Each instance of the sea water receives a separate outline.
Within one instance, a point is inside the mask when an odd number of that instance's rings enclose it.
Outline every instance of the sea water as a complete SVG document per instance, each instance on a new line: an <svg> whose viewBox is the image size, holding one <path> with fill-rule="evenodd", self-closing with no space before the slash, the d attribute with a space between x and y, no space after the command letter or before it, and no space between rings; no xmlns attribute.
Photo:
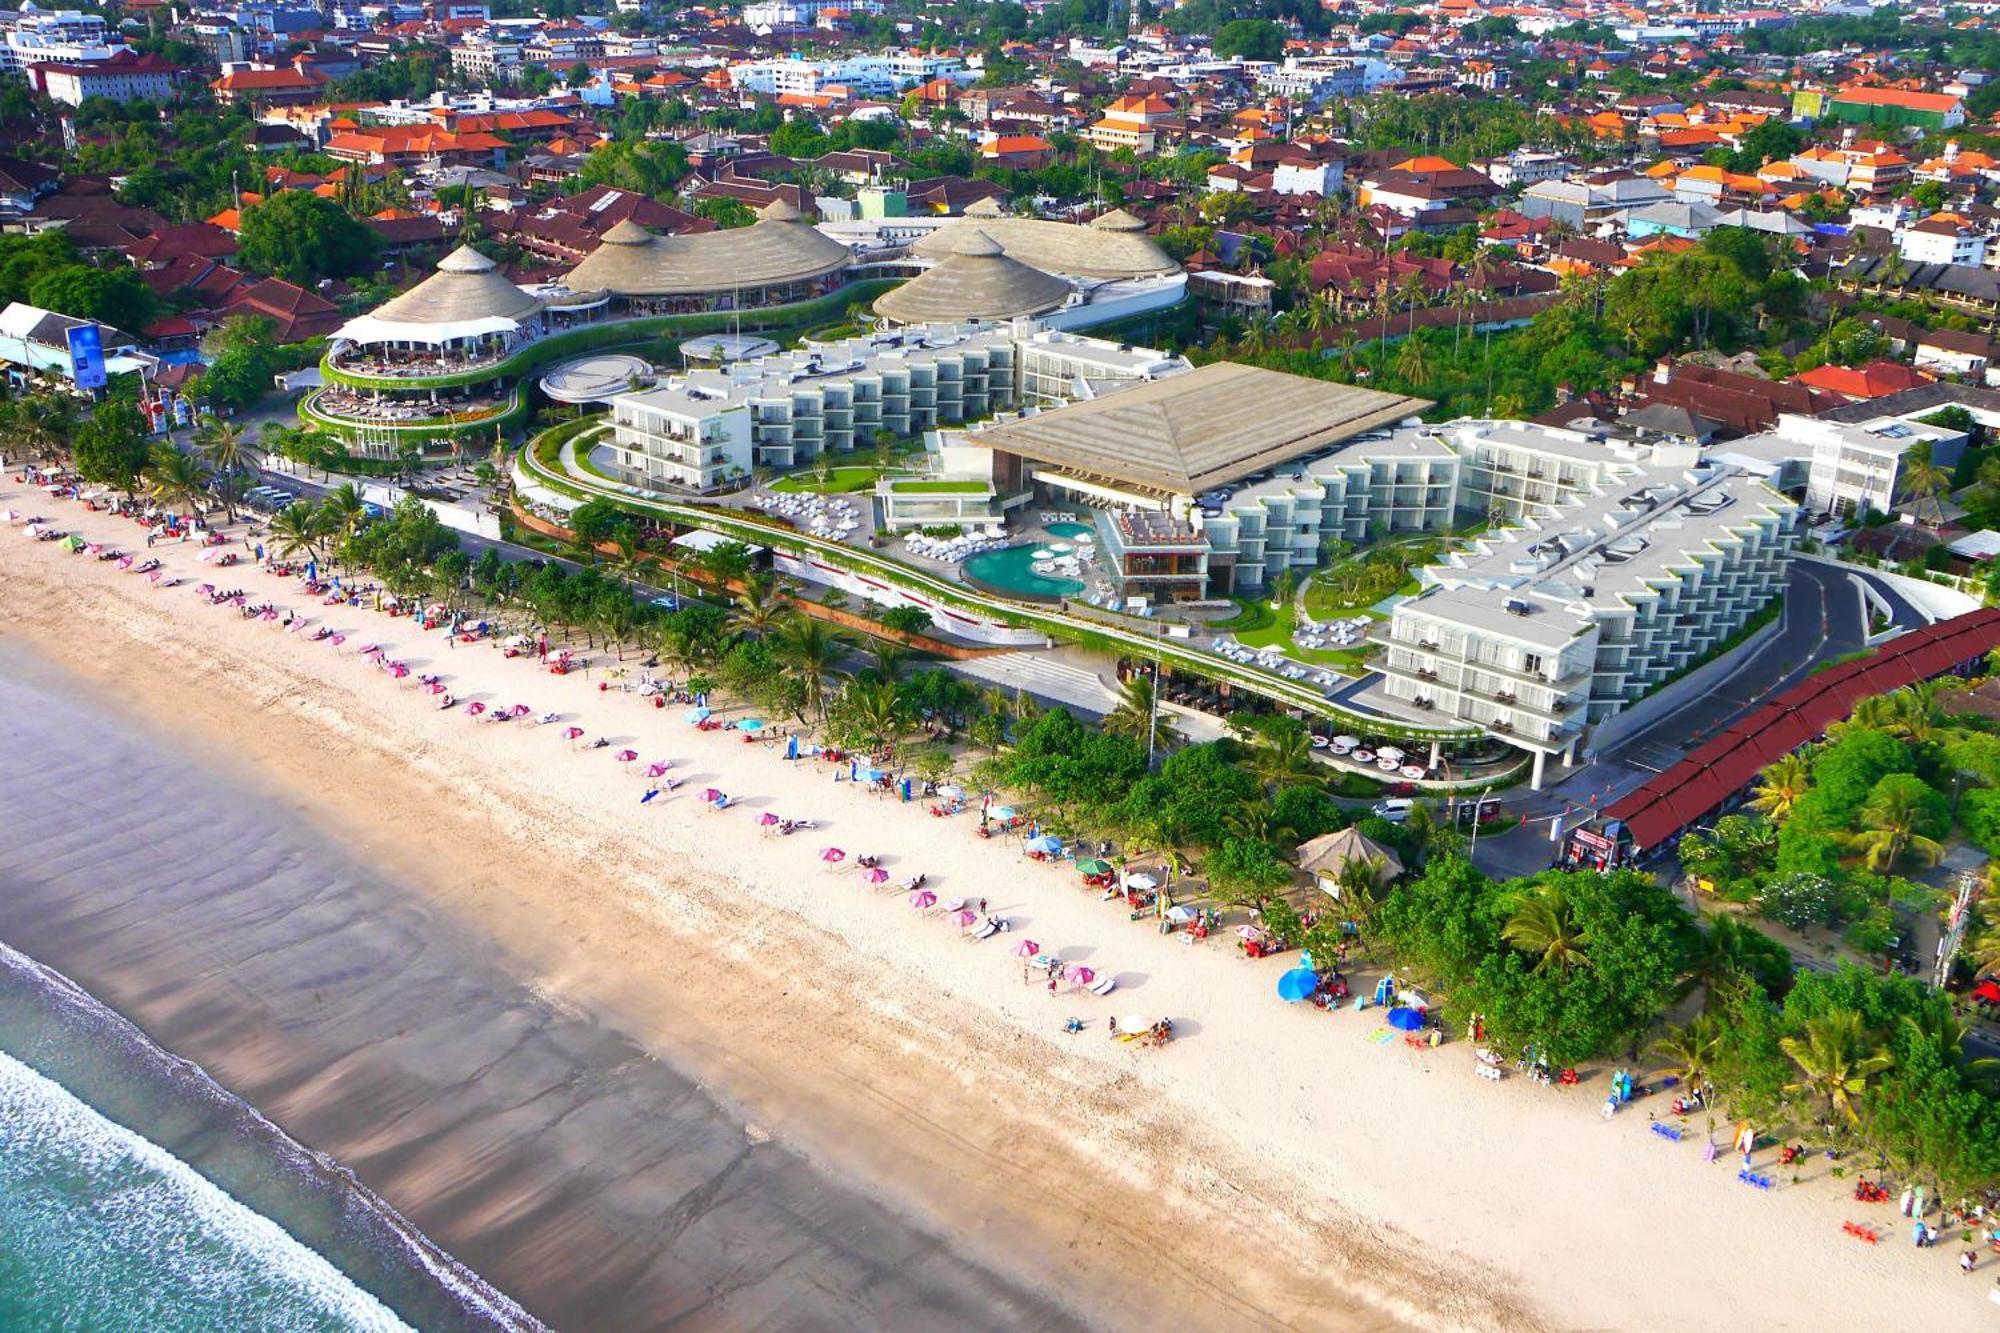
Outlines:
<svg viewBox="0 0 2000 1333"><path fill-rule="evenodd" d="M0 1328L162 1333L230 1328L269 1330L387 1330L408 1328L382 1304L270 1220L238 1203L159 1146L103 1117L52 1080L0 1051Z"/></svg>

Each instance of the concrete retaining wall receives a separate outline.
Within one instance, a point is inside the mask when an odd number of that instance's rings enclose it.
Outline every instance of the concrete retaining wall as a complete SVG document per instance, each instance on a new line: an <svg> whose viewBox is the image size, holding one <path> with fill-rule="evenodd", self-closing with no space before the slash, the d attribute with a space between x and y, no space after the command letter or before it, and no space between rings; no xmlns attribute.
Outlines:
<svg viewBox="0 0 2000 1333"><path fill-rule="evenodd" d="M1900 574L1856 565L1816 555L1805 555L1796 557L1847 573L1866 576L1861 580L1865 588L1868 579L1877 579L1910 602L1915 608L1934 621L1947 619L1981 608L1980 599L1948 587Z"/></svg>
<svg viewBox="0 0 2000 1333"><path fill-rule="evenodd" d="M422 503L447 526L459 531L496 541L502 539L498 516L490 512L452 503L421 499ZM407 492L400 488L373 482L363 482L360 487L361 498L391 511Z"/></svg>
<svg viewBox="0 0 2000 1333"><path fill-rule="evenodd" d="M1588 748L1602 754L1682 707L1693 699L1710 692L1730 676L1745 660L1778 634L1783 624L1782 614L1752 634L1730 652L1687 673L1639 702L1595 726L1588 739Z"/></svg>

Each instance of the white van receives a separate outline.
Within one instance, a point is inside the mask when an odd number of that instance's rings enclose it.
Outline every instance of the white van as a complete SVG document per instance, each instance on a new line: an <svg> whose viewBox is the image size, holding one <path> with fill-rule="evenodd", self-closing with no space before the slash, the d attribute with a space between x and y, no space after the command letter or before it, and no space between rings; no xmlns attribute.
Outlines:
<svg viewBox="0 0 2000 1333"><path fill-rule="evenodd" d="M1371 814L1392 823L1399 824L1407 821L1414 807L1414 803L1407 799L1387 799L1376 803L1371 809Z"/></svg>

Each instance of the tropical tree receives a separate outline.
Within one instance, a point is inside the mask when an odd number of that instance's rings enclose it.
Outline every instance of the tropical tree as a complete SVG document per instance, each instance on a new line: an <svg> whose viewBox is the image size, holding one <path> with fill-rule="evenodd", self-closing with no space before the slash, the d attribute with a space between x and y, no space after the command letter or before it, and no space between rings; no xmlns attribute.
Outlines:
<svg viewBox="0 0 2000 1333"><path fill-rule="evenodd" d="M1867 1034L1860 1015L1852 1010L1838 1010L1807 1019L1800 1034L1780 1038L1780 1047L1801 1072L1799 1080L1786 1085L1785 1091L1824 1099L1829 1114L1857 1128L1860 1123L1858 1107L1867 1092L1869 1080L1893 1066L1893 1057Z"/></svg>
<svg viewBox="0 0 2000 1333"><path fill-rule="evenodd" d="M1257 779L1271 789L1302 782L1317 781L1322 772L1312 755L1310 737L1305 728L1288 719L1272 721L1259 729L1247 758L1248 766Z"/></svg>
<svg viewBox="0 0 2000 1333"><path fill-rule="evenodd" d="M160 505L170 510L193 512L205 494L208 480L208 472L201 460L168 444L155 447L152 462L145 474L147 493Z"/></svg>
<svg viewBox="0 0 2000 1333"><path fill-rule="evenodd" d="M788 613L790 599L771 578L747 580L729 617L729 626L733 631L755 638L761 638L778 626Z"/></svg>
<svg viewBox="0 0 2000 1333"><path fill-rule="evenodd" d="M1688 1087L1704 1090L1712 1084L1715 1068L1723 1047L1723 1034L1720 1021L1705 1012L1682 1025L1668 1029L1651 1045L1652 1054L1664 1063L1666 1072L1678 1077Z"/></svg>
<svg viewBox="0 0 2000 1333"><path fill-rule="evenodd" d="M1561 883L1540 883L1512 896L1508 903L1508 912L1500 933L1503 940L1523 952L1536 957L1534 972L1565 972L1588 964L1588 934L1577 920L1574 909Z"/></svg>
<svg viewBox="0 0 2000 1333"><path fill-rule="evenodd" d="M1774 824L1782 824L1810 788L1810 766L1802 754L1796 752L1783 756L1762 771L1748 804Z"/></svg>
<svg viewBox="0 0 2000 1333"><path fill-rule="evenodd" d="M272 517L269 527L271 543L278 555L287 559L302 558L310 561L318 559L325 539L325 517L317 504L311 501L299 500L281 510Z"/></svg>
<svg viewBox="0 0 2000 1333"><path fill-rule="evenodd" d="M1900 499L1912 505L1912 516L1933 529L1943 524L1943 512L1939 497L1950 490L1951 472L1930 460L1927 448L1914 449L1904 460L1898 476Z"/></svg>
<svg viewBox="0 0 2000 1333"><path fill-rule="evenodd" d="M1908 774L1892 774L1879 781L1858 814L1863 829L1845 836L1844 842L1850 849L1860 852L1864 864L1870 869L1883 872L1891 871L1907 853L1914 853L1927 864L1935 864L1944 852L1943 844L1926 833L1938 830L1937 795L1920 779Z"/></svg>
<svg viewBox="0 0 2000 1333"><path fill-rule="evenodd" d="M242 430L232 422L210 415L202 419L193 437L196 450L219 477L231 477L254 468L254 461L249 444ZM226 505L226 512L233 521L233 505Z"/></svg>
<svg viewBox="0 0 2000 1333"><path fill-rule="evenodd" d="M615 528L612 534L613 554L607 561L610 571L630 593L636 589L646 568L647 562L640 547L638 535L632 524L624 523Z"/></svg>
<svg viewBox="0 0 2000 1333"><path fill-rule="evenodd" d="M893 747L907 725L900 695L893 681L851 683L841 696L842 711L857 733L872 745L880 747Z"/></svg>
<svg viewBox="0 0 2000 1333"><path fill-rule="evenodd" d="M1167 746L1178 740L1178 733L1170 717L1158 711L1154 682L1149 673L1135 672L1120 686L1117 703L1100 724L1107 734L1126 736L1143 743L1151 737L1156 746Z"/></svg>
<svg viewBox="0 0 2000 1333"><path fill-rule="evenodd" d="M826 685L836 662L847 646L845 637L821 621L795 613L783 622L774 637L773 646L777 655L796 675L801 687L802 712L824 717L827 700Z"/></svg>
<svg viewBox="0 0 2000 1333"><path fill-rule="evenodd" d="M916 656L915 652L902 643L886 639L871 639L868 645L870 654L874 660L873 670L878 679L896 681Z"/></svg>

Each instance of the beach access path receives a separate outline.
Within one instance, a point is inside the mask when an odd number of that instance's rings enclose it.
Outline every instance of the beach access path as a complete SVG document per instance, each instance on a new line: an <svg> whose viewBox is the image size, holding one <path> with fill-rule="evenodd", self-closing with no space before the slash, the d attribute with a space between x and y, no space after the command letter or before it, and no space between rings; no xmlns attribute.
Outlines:
<svg viewBox="0 0 2000 1333"><path fill-rule="evenodd" d="M724 1091L764 1135L866 1187L952 1244L980 1246L1009 1277L1058 1292L1082 1318L1108 1326L1431 1327L1962 1327L1987 1316L1986 1281L1965 1282L1943 1251L1859 1244L1840 1227L1853 1214L1886 1225L1894 1214L1853 1204L1820 1162L1768 1193L1738 1184L1728 1157L1703 1165L1700 1128L1678 1145L1648 1133L1643 1103L1608 1123L1597 1116L1601 1076L1573 1093L1476 1078L1466 1042L1429 1052L1377 1041L1375 1016L1280 1005L1273 987L1288 960L1247 961L1220 939L1191 947L1080 888L1074 870L1028 862L1014 841L981 842L971 818L939 820L728 732L701 732L592 676L558 679L485 646L458 646L371 611L320 607L293 583L244 568L218 576L345 633L340 649L295 634L0 528L0 599L13 632L298 794L302 814L345 829L435 907L485 935L544 995L600 1016L646 1049ZM986 898L1017 930L982 944L818 857L825 845L880 853L896 879L922 870L940 897ZM554 727L482 723L433 703L354 651L373 640L417 671L442 673L459 699L560 711L615 750L574 750ZM1119 980L1113 997L1051 997L1023 981L1010 946L1024 937ZM19 492L0 503L32 505L92 539L134 544L135 526ZM1105 1018L1170 1014L1178 1039L1160 1052L1103 1040ZM668 758L688 786L642 807L638 766ZM764 837L754 821L764 811L820 822L811 834ZM155 552L191 583L210 577L191 546ZM731 793L731 809L709 811L687 794L712 785ZM1081 1035L1060 1031L1070 1013L1089 1020Z"/></svg>

